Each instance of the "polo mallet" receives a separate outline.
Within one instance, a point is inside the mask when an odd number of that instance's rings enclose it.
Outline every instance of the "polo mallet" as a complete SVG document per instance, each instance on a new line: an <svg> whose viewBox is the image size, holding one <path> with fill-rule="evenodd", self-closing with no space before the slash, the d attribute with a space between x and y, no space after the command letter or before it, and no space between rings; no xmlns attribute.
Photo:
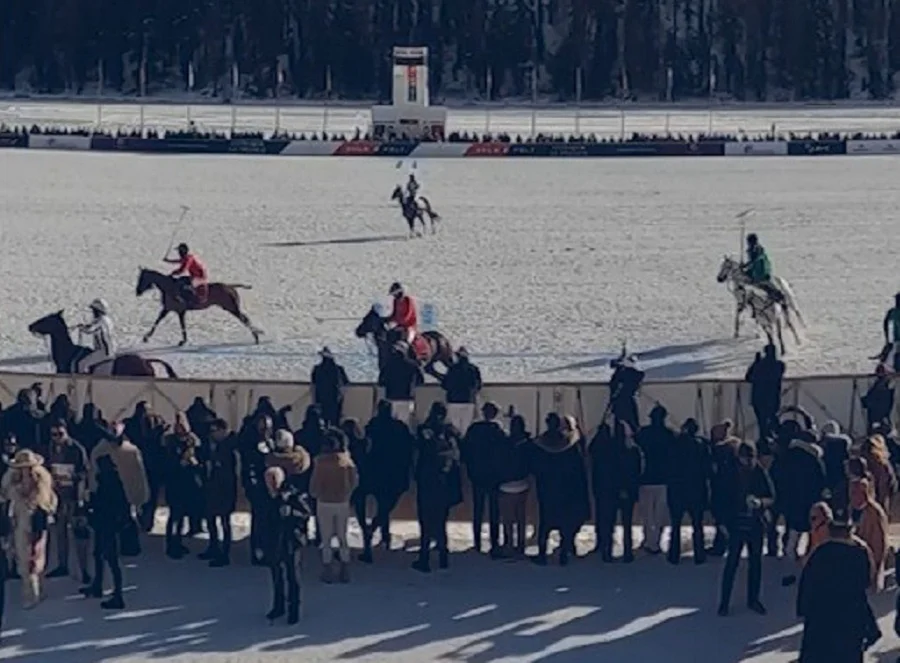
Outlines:
<svg viewBox="0 0 900 663"><path fill-rule="evenodd" d="M186 215L190 209L188 205L181 205L181 214L172 233L168 247L165 253L164 260L168 258L174 245L175 240L180 230L181 225Z"/></svg>

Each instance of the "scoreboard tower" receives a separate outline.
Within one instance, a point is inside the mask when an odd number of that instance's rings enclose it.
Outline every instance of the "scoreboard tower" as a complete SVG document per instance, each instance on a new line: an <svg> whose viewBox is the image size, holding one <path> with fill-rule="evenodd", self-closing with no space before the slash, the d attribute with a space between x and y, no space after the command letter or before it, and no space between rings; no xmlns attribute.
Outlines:
<svg viewBox="0 0 900 663"><path fill-rule="evenodd" d="M446 108L429 105L428 63L428 47L394 47L392 54L392 102L390 106L379 105L372 107L372 134L379 139L395 138L400 139L404 137L411 139L431 138L437 140L443 138L446 125Z"/></svg>

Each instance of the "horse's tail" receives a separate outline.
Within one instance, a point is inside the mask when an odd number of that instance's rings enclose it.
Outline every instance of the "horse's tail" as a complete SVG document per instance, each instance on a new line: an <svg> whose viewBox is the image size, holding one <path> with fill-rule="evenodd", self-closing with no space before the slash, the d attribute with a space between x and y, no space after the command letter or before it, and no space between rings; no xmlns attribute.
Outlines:
<svg viewBox="0 0 900 663"><path fill-rule="evenodd" d="M423 196L419 196L419 198L422 202L424 206L425 211L432 220L438 220L441 218L440 215L435 212L432 207L429 200Z"/></svg>
<svg viewBox="0 0 900 663"><path fill-rule="evenodd" d="M805 322L797 304L796 296L787 280L779 277L779 285L785 299L784 305L788 310L793 312L803 327L807 327Z"/></svg>
<svg viewBox="0 0 900 663"><path fill-rule="evenodd" d="M146 360L148 364L152 366L157 364L162 366L166 372L166 376L170 379L177 379L177 374L169 363L163 360L156 358L148 358Z"/></svg>

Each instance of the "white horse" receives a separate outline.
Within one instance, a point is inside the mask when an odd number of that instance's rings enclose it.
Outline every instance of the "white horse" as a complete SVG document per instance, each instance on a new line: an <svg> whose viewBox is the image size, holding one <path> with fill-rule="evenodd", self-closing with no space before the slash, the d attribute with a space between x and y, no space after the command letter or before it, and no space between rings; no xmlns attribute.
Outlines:
<svg viewBox="0 0 900 663"><path fill-rule="evenodd" d="M781 277L773 276L772 283L784 296L782 303L775 302L766 291L753 285L738 261L726 255L720 267L717 279L718 283L726 283L736 300L736 309L734 333L736 339L739 335L741 314L749 307L753 318L772 343L776 335L783 355L785 351L785 345L782 333L782 316L786 326L790 329L798 346L801 342L791 314L795 314L801 325L806 325L796 303L796 299L788 282Z"/></svg>

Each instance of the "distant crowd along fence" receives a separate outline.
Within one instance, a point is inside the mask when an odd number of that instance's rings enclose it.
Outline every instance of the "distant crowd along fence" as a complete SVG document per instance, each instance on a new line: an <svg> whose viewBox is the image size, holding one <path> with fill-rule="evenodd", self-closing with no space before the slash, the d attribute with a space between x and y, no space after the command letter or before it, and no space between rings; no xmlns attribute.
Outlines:
<svg viewBox="0 0 900 663"><path fill-rule="evenodd" d="M814 109L808 112L773 109L746 110L724 107L664 109L602 108L572 105L568 106L527 107L501 106L449 109L446 131L529 136L540 134L586 134L623 138L633 132L649 134L745 133L749 135L772 135L829 131L845 134L866 133L894 133L900 125L900 113L885 112L874 114L863 109L853 112L843 111L836 115ZM356 131L366 132L371 123L371 108L340 104L320 106L289 105L271 106L238 103L227 106L206 103L190 105L117 103L103 104L69 104L47 112L39 106L15 105L5 111L5 123L27 126L44 123L81 128L101 128L128 133L134 130L185 130L194 126L206 131L231 132L282 132L352 135Z"/></svg>
<svg viewBox="0 0 900 663"><path fill-rule="evenodd" d="M332 156L418 158L589 157L616 157L815 156L900 154L900 139L841 140L811 139L784 141L719 141L713 140L691 141L669 140L638 142L434 142L400 141L384 142L363 140L333 141L245 138L216 138L182 137L155 138L8 133L0 135L0 148L23 148L59 150L186 154L253 154L278 156Z"/></svg>
<svg viewBox="0 0 900 663"><path fill-rule="evenodd" d="M303 383L212 380L178 380L76 376L49 374L3 373L0 377L0 401L7 407L13 402L18 391L38 382L43 385L44 397L48 402L60 394L66 394L79 410L87 403L95 404L109 421L129 417L138 401L145 401L171 423L176 412L187 408L196 397L202 397L233 429L237 429L262 396L268 396L276 407L291 406L288 420L294 429L299 428L306 408L311 402L310 385ZM740 435L751 440L756 437L756 422L750 402L750 385L739 380L723 380L644 382L638 398L642 422L647 422L649 410L659 403L668 410L670 424L678 428L687 418L695 418L704 434L723 419L731 419ZM530 431L542 432L546 415L551 412L576 417L586 435L593 435L606 411L610 391L605 383L536 384L488 384L481 392L479 402L494 401L506 415L511 407L525 419ZM844 430L856 438L866 433L866 419L860 403L872 380L870 375L843 375L785 379L783 387L782 405L803 407L820 424L831 419L839 422ZM355 384L347 388L344 404L344 417L353 417L364 423L372 416L380 395L378 387L370 384ZM436 385L426 385L416 390L414 421L422 421L434 401L443 399L443 391Z"/></svg>

